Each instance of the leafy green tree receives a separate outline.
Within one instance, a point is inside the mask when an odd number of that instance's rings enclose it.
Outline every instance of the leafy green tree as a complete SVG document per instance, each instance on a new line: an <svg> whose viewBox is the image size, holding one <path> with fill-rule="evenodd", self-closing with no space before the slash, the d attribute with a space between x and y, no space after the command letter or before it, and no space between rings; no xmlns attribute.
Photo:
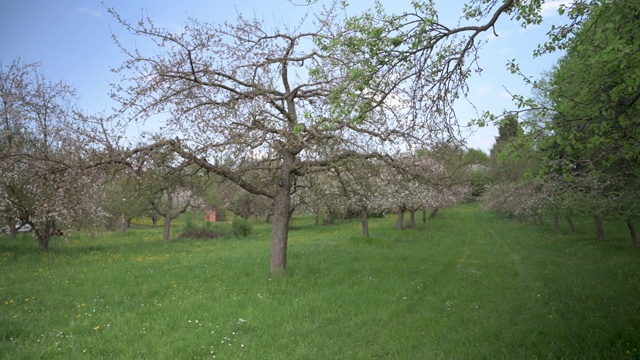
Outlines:
<svg viewBox="0 0 640 360"><path fill-rule="evenodd" d="M565 57L561 59L553 75L552 89L550 94L557 114L553 123L554 136L551 140L553 145L557 145L555 152L557 157L590 160L591 171L603 173L613 171L623 175L622 168L628 165L636 165L640 150L636 143L640 133L640 101L640 55L638 51L640 44L640 36L635 25L640 11L640 4L634 1L615 1L598 7L572 42Z"/></svg>
<svg viewBox="0 0 640 360"><path fill-rule="evenodd" d="M542 157L537 148L536 144L531 137L531 134L525 134L522 129L516 116L510 115L505 117L499 126L499 134L494 145L491 150L491 164L489 173L494 183L505 182L514 182L520 180L524 176L532 176L538 173L541 160Z"/></svg>
<svg viewBox="0 0 640 360"><path fill-rule="evenodd" d="M492 158L497 158L501 152L503 152L510 147L514 146L521 133L520 127L517 115L513 114L508 114L502 119L498 125L498 131L499 133L495 140L495 143L490 152Z"/></svg>
<svg viewBox="0 0 640 360"><path fill-rule="evenodd" d="M489 165L490 161L490 157L483 151L479 149L469 148L464 152L462 160L464 164L473 165L478 165L485 166Z"/></svg>
<svg viewBox="0 0 640 360"><path fill-rule="evenodd" d="M613 1L594 6L587 20L569 43L566 54L561 60L553 73L549 95L556 113L551 124L552 135L548 139L546 146L550 159L554 160L552 171L563 173L567 181L573 181L575 177L593 178L596 186L584 188L597 203L593 208L599 238L602 238L601 217L621 217L629 223L638 215L633 202L620 202L621 198L638 199L636 189L640 184L640 148L637 143L640 136L640 37L636 25L640 16L640 4L636 1ZM633 238L636 231L630 226ZM621 208L621 204L628 204L626 209Z"/></svg>

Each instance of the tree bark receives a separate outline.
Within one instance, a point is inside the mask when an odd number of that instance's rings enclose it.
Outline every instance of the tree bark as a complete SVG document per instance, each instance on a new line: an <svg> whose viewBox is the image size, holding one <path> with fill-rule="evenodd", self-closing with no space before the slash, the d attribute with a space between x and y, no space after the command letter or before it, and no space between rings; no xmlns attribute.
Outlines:
<svg viewBox="0 0 640 360"><path fill-rule="evenodd" d="M559 231L560 229L560 221L558 216L554 216L553 221L554 219L554 223L553 227L554 231Z"/></svg>
<svg viewBox="0 0 640 360"><path fill-rule="evenodd" d="M427 211L428 210L424 209L422 211L422 220L423 224L426 224L427 222Z"/></svg>
<svg viewBox="0 0 640 360"><path fill-rule="evenodd" d="M369 229L368 222L367 211L364 207L361 211L360 216L361 216L361 220L363 235L364 238L369 238Z"/></svg>
<svg viewBox="0 0 640 360"><path fill-rule="evenodd" d="M630 231L630 234L633 246L636 247L640 247L640 243L638 241L637 235L634 224L631 218L626 219L626 223Z"/></svg>
<svg viewBox="0 0 640 360"><path fill-rule="evenodd" d="M117 219L114 215L113 217L110 217L105 221L104 226L104 230L107 231L115 231L116 221L117 223Z"/></svg>
<svg viewBox="0 0 640 360"><path fill-rule="evenodd" d="M273 222L271 238L271 245L270 268L271 273L275 275L283 275L286 269L286 256L291 205L291 199L292 177L291 173L295 159L295 155L285 152L283 158L281 169L281 173L276 185L276 194L274 200L274 205Z"/></svg>
<svg viewBox="0 0 640 360"><path fill-rule="evenodd" d="M121 233L125 233L127 228L127 223L124 212L123 214L122 212L120 220L120 231Z"/></svg>
<svg viewBox="0 0 640 360"><path fill-rule="evenodd" d="M595 215L594 218L596 230L597 240L600 241L604 241L604 235L602 219L599 215Z"/></svg>
<svg viewBox="0 0 640 360"><path fill-rule="evenodd" d="M575 226L572 220L571 216L567 215L566 218L566 220L570 228L572 233L576 233L577 231Z"/></svg>
<svg viewBox="0 0 640 360"><path fill-rule="evenodd" d="M323 224L326 225L333 225L334 223L335 216L334 215L334 211L330 210L331 211L327 211L326 214L324 214Z"/></svg>
<svg viewBox="0 0 640 360"><path fill-rule="evenodd" d="M407 226L407 228L416 228L415 211L416 210L409 210L410 217L409 222Z"/></svg>
<svg viewBox="0 0 640 360"><path fill-rule="evenodd" d="M48 249L49 242L51 237L46 235L37 235L40 251L47 251Z"/></svg>
<svg viewBox="0 0 640 360"><path fill-rule="evenodd" d="M397 213L396 230L403 230L404 226L404 215L405 211L403 207L399 208Z"/></svg>
<svg viewBox="0 0 640 360"><path fill-rule="evenodd" d="M166 191L167 197L167 209L164 215L163 241L167 243L170 239L170 229L172 217L171 214L171 210L173 207L173 195L170 191Z"/></svg>
<svg viewBox="0 0 640 360"><path fill-rule="evenodd" d="M47 251L50 240L53 235L56 231L56 225L55 220L49 219L36 225L39 225L34 227L34 224L31 224L35 232L39 245L40 251Z"/></svg>
<svg viewBox="0 0 640 360"><path fill-rule="evenodd" d="M433 208L429 217L431 219L433 219L437 216L439 209L440 208L436 207L434 209Z"/></svg>

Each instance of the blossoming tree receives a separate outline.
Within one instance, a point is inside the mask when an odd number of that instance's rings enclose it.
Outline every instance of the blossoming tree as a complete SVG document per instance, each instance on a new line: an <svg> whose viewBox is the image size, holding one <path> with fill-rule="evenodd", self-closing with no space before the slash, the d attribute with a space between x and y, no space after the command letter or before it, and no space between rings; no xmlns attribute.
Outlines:
<svg viewBox="0 0 640 360"><path fill-rule="evenodd" d="M85 161L90 151L77 132L80 116L74 106L76 97L73 89L61 82L53 83L42 75L38 64L24 64L16 61L0 70L0 211L12 227L18 222L29 224L33 229L41 250L47 250L50 239L72 224L83 220L94 219L102 215L100 205L95 201L99 196L104 178L99 172L86 170Z"/></svg>
<svg viewBox="0 0 640 360"><path fill-rule="evenodd" d="M271 238L271 272L278 273L285 271L288 230L296 178L330 167L334 163L350 158L379 158L405 144L427 141L434 129L425 125L430 119L408 113L411 109L394 107L399 101L382 101L355 122L351 112L337 113L331 111L329 97L332 89L345 81L348 66L338 53L315 45L314 40L332 37L341 30L335 18L339 5L335 2L334 7L317 14L313 24L302 24L295 28L270 28L260 21L239 16L235 24L215 25L192 20L178 33L156 27L148 18L132 25L112 11L121 24L133 34L150 42L150 52L130 48L119 42L130 58L118 71L123 77L122 85L114 88L114 97L123 104L123 111L134 120L146 119L162 113L171 114L164 121L161 139L144 147L173 151L186 163L192 163L232 181L252 193L273 199L273 228ZM265 178L256 178L249 175L258 168L269 175ZM245 159L254 159L251 169L240 166ZM405 96L399 90L397 97Z"/></svg>

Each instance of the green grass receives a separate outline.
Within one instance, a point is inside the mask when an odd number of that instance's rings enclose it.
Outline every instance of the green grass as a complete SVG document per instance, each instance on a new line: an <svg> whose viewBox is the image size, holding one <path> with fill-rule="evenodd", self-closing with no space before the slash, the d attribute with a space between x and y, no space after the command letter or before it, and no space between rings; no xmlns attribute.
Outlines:
<svg viewBox="0 0 640 360"><path fill-rule="evenodd" d="M315 227L312 219L295 219L290 237L287 275L278 279L269 276L269 226L256 222L251 236L243 239L161 241L161 229L138 229L127 232L52 240L49 253L39 253L35 239L23 236L16 240L0 237L0 359L19 359L253 359L513 359L640 358L640 251L631 248L622 224L606 223L609 242L595 242L589 222L580 223L581 232L576 235L536 227L480 211L475 205L465 205L442 211L439 217L416 230L394 231L394 218L370 220L372 239L362 239L358 222Z"/></svg>

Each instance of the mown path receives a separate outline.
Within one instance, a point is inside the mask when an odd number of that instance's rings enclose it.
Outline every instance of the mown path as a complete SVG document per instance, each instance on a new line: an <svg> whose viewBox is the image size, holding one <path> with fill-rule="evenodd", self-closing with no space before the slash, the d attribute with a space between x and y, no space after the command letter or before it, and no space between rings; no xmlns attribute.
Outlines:
<svg viewBox="0 0 640 360"><path fill-rule="evenodd" d="M640 291L638 259L639 252L612 244L599 244L524 223L502 218L492 213L483 212L471 205L456 207L445 221L446 239L459 239L459 253L444 250L442 255L455 254L449 261L458 263L448 282L454 285L441 284L443 293L451 292L453 286L458 302L457 321L467 326L455 328L462 334L472 335L467 339L476 347L487 350L483 356L490 358L498 353L508 358L530 357L545 358L616 358L620 356L639 356L637 335L640 323ZM625 269L622 264L632 265Z"/></svg>

